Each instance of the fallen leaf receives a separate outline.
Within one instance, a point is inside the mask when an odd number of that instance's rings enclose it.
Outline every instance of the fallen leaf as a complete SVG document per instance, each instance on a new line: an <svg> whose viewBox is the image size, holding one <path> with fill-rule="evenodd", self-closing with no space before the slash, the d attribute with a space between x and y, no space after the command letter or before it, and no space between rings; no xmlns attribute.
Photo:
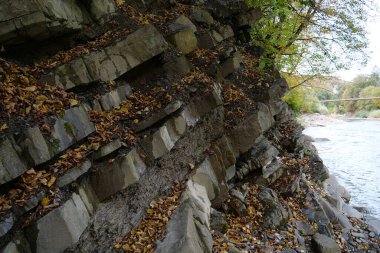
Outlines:
<svg viewBox="0 0 380 253"><path fill-rule="evenodd" d="M44 197L41 201L41 205L44 207L48 206L50 201L49 202L49 198L48 197Z"/></svg>
<svg viewBox="0 0 380 253"><path fill-rule="evenodd" d="M33 92L37 90L37 87L35 86L29 86L23 89L27 91Z"/></svg>
<svg viewBox="0 0 380 253"><path fill-rule="evenodd" d="M30 174L36 174L36 171L34 169L30 169L26 171L26 174L32 175Z"/></svg>
<svg viewBox="0 0 380 253"><path fill-rule="evenodd" d="M0 127L0 131L2 131L9 128L9 126L5 123Z"/></svg>
<svg viewBox="0 0 380 253"><path fill-rule="evenodd" d="M55 183L56 179L55 175L54 177L53 175L48 182L47 185L49 188Z"/></svg>
<svg viewBox="0 0 380 253"><path fill-rule="evenodd" d="M95 143L91 143L88 148L88 149L93 150L98 150L100 147L100 143L96 142Z"/></svg>
<svg viewBox="0 0 380 253"><path fill-rule="evenodd" d="M78 105L79 103L79 101L75 99L69 99L70 106L73 106L71 107Z"/></svg>

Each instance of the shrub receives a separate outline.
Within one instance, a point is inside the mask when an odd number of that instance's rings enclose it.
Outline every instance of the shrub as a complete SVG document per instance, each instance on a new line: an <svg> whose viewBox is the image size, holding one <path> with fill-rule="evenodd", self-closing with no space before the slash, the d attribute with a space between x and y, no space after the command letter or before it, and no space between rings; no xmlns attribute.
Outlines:
<svg viewBox="0 0 380 253"><path fill-rule="evenodd" d="M380 118L380 110L373 110L375 111L371 111L368 116L370 118Z"/></svg>
<svg viewBox="0 0 380 253"><path fill-rule="evenodd" d="M368 118L369 111L368 113L368 111L360 110L362 111L357 111L354 115L355 117L360 118Z"/></svg>

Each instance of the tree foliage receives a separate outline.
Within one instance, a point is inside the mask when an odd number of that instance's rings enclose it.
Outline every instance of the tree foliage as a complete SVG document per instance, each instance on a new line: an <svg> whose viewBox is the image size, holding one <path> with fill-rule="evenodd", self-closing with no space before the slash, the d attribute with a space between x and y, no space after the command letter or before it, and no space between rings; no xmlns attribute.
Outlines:
<svg viewBox="0 0 380 253"><path fill-rule="evenodd" d="M367 47L366 33L364 27L366 21L371 0L247 0L252 6L262 11L263 17L253 25L251 36L253 44L261 48L263 52L261 63L261 67L274 65L278 68L289 73L293 73L297 71L305 73L326 74L338 69L348 68L352 62L365 62L366 57L363 49Z"/></svg>
<svg viewBox="0 0 380 253"><path fill-rule="evenodd" d="M353 80L351 84L345 87L341 96L343 98L359 98L380 97L380 73L376 71L369 75L362 75L357 77ZM345 112L352 112L360 110L366 110L368 111L376 109L380 109L380 100L370 100L366 101L354 101L344 102L343 108Z"/></svg>
<svg viewBox="0 0 380 253"><path fill-rule="evenodd" d="M318 95L320 91L312 87L300 85L298 85L303 77L297 76L287 76L287 80L290 87L290 91L288 93L284 98L285 102L297 113L306 112L317 112L319 109L319 104Z"/></svg>

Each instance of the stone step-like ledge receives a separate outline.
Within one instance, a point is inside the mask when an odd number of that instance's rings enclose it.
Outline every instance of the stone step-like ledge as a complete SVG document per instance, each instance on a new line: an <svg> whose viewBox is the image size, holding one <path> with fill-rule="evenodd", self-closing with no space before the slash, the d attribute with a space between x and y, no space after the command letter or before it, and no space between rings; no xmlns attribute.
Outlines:
<svg viewBox="0 0 380 253"><path fill-rule="evenodd" d="M122 143L120 139L116 139L102 146L96 151L95 152L92 157L93 159L98 160L114 152L122 147Z"/></svg>
<svg viewBox="0 0 380 253"><path fill-rule="evenodd" d="M20 157L17 151L21 150L21 148L17 146L12 138L6 138L0 142L0 185L10 181L16 178L25 172L27 168L25 161Z"/></svg>
<svg viewBox="0 0 380 253"><path fill-rule="evenodd" d="M230 138L232 147L236 157L246 152L254 146L257 139L275 123L273 118L270 112L268 107L264 104L258 102L258 109L250 115L241 123L234 128L231 132L228 137Z"/></svg>
<svg viewBox="0 0 380 253"><path fill-rule="evenodd" d="M206 114L222 104L222 99L217 91L213 89L213 91L203 97L194 99L190 104L186 106L182 112L168 120L167 122L151 135L150 135L143 140L142 145L147 154L153 159L157 159L161 157L170 152L179 138L184 134L189 127L195 126L198 121Z"/></svg>
<svg viewBox="0 0 380 253"><path fill-rule="evenodd" d="M56 116L47 121L55 121L52 131L52 135L48 136L41 131L38 127L33 127L23 130L21 134L18 134L14 137L8 137L0 142L0 185L10 181L18 177L25 172L28 167L34 167L46 163L58 154L78 142L82 140L95 131L94 125L90 120L84 106L69 108L65 111L63 116Z"/></svg>
<svg viewBox="0 0 380 253"><path fill-rule="evenodd" d="M93 100L91 104L92 104L92 108L95 110L104 111L108 111L112 109L113 108L117 107L124 101L129 97L131 96L132 92L132 88L127 84L120 86L113 90L101 96L99 100Z"/></svg>
<svg viewBox="0 0 380 253"><path fill-rule="evenodd" d="M157 243L157 247L154 253L167 253L190 252L211 252L212 248L213 242L210 230L210 220L211 204L204 186L189 180L186 188L182 195L180 204L175 211L166 228L166 234L165 238Z"/></svg>
<svg viewBox="0 0 380 253"><path fill-rule="evenodd" d="M86 109L82 106L76 107L66 110L63 117L57 117L53 128L53 132L52 136L49 140L53 155L63 151L72 145L79 141L83 139L95 131L94 124L90 120L87 113Z"/></svg>
<svg viewBox="0 0 380 253"><path fill-rule="evenodd" d="M63 205L45 215L29 227L26 231L26 236L30 244L35 246L34 252L45 253L63 252L67 248L71 246L78 241L80 236L86 228L90 220L90 216L80 196L75 193L74 192L70 199L66 201Z"/></svg>
<svg viewBox="0 0 380 253"><path fill-rule="evenodd" d="M88 160L87 160L79 167L73 168L68 171L63 175L57 179L57 186L61 188L75 181L81 176L87 172L89 171L89 170L92 166L91 162Z"/></svg>
<svg viewBox="0 0 380 253"><path fill-rule="evenodd" d="M199 166L196 170L196 173L192 176L192 180L196 183L203 186L206 189L209 200L212 201L219 194L220 188L218 182L218 180L214 172L214 170L209 160L205 159Z"/></svg>
<svg viewBox="0 0 380 253"><path fill-rule="evenodd" d="M75 59L70 62L59 67L43 77L42 80L52 83L67 90L80 85L87 85L94 82L101 81L105 82L114 80L135 67L150 59L166 50L168 45L164 38L153 25L146 25L121 40L101 51L93 52L87 55Z"/></svg>
<svg viewBox="0 0 380 253"><path fill-rule="evenodd" d="M131 128L136 132L140 132L152 126L158 122L164 119L180 109L183 103L180 101L173 101L162 110L143 120Z"/></svg>
<svg viewBox="0 0 380 253"><path fill-rule="evenodd" d="M145 164L135 149L132 149L129 153L118 158L112 162L97 166L97 170L90 174L89 181L91 186L95 193L98 200L101 201L124 189L133 184L139 181L141 175L145 172L146 166Z"/></svg>

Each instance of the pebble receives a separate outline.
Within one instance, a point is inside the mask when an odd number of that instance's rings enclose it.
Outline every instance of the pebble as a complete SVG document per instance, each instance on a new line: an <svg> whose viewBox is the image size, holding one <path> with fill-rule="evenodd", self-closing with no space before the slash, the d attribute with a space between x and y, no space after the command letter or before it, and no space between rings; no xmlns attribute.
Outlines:
<svg viewBox="0 0 380 253"><path fill-rule="evenodd" d="M375 237L375 233L374 232L370 232L369 235L371 238Z"/></svg>
<svg viewBox="0 0 380 253"><path fill-rule="evenodd" d="M366 238L365 234L361 233L352 232L352 234L351 232L352 236L359 238L361 238L365 239Z"/></svg>

